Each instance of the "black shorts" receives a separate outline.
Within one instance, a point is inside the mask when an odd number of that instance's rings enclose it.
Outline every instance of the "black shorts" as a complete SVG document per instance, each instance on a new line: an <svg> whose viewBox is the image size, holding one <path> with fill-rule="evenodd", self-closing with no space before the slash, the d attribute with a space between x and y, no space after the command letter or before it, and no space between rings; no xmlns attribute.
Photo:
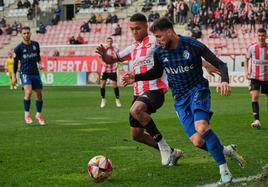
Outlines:
<svg viewBox="0 0 268 187"><path fill-rule="evenodd" d="M250 82L249 89L250 91L254 90L258 90L258 92L261 88L261 93L266 94L268 94L268 81L262 81L254 79L251 79Z"/></svg>
<svg viewBox="0 0 268 187"><path fill-rule="evenodd" d="M140 101L145 103L147 107L147 109L146 113L151 114L151 113L155 113L157 109L159 109L163 104L165 99L163 90L161 89L157 90L148 91L139 96L134 96L134 98L132 102L132 106L135 101ZM143 128L143 126L135 119L130 115L129 114L129 118L130 126L132 127L136 127Z"/></svg>
<svg viewBox="0 0 268 187"><path fill-rule="evenodd" d="M113 81L117 81L117 73L116 72L112 73L102 72L100 78L100 80L105 80L109 79Z"/></svg>

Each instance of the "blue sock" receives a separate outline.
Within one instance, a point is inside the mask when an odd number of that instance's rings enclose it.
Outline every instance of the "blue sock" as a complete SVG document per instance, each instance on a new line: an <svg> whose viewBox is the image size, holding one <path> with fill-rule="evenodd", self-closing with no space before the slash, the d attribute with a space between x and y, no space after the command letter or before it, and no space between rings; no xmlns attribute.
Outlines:
<svg viewBox="0 0 268 187"><path fill-rule="evenodd" d="M42 99L41 101L36 100L36 110L39 114L40 112L41 114L43 103Z"/></svg>
<svg viewBox="0 0 268 187"><path fill-rule="evenodd" d="M218 138L210 128L209 130L205 132L202 136L202 137L205 141L208 151L217 163L218 165L225 164L226 162L223 152L223 148L225 148L221 144Z"/></svg>
<svg viewBox="0 0 268 187"><path fill-rule="evenodd" d="M24 110L25 112L29 112L30 110L30 108L31 100L25 100L24 98Z"/></svg>

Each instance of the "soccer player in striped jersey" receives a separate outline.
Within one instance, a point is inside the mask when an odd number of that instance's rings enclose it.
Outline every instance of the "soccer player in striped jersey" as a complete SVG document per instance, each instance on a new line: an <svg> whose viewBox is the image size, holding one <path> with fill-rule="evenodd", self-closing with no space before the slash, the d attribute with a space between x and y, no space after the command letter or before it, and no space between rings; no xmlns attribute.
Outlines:
<svg viewBox="0 0 268 187"><path fill-rule="evenodd" d="M151 81L140 81L134 84L134 97L130 111L129 121L130 123L132 136L135 141L142 143L160 150L161 160L162 165L174 165L183 154L181 150L172 148L167 144L150 115L162 106L164 99L164 95L167 90L166 76L164 74L163 76ZM148 34L147 18L142 14L138 13L131 16L129 25L135 41L132 45L112 56L107 54L107 51L105 47L101 45L95 50L102 57L103 61L109 64L119 62L128 61L134 74L145 72L153 67L154 62L153 59L153 54L156 46L157 46L155 37Z"/></svg>
<svg viewBox="0 0 268 187"><path fill-rule="evenodd" d="M121 107L121 104L119 98L119 89L117 83L117 63L111 64L109 64L103 63L100 80L100 90L101 98L102 98L100 107L102 108L105 107L106 103L105 94L105 88L107 80L108 79L112 80L112 86L114 89L114 93L116 98L115 103L116 103L116 107ZM107 52L107 54L112 55L114 55L118 50L114 47L113 46L113 39L110 37L109 36L106 40L107 44L106 48Z"/></svg>
<svg viewBox="0 0 268 187"><path fill-rule="evenodd" d="M162 76L163 72L166 71L169 86L172 92L175 102L174 106L183 127L189 138L194 145L204 150L209 152L217 163L219 167L221 177L220 184L230 183L232 180L232 176L229 170L224 156L229 156L237 161L239 165L243 166L244 162L243 158L237 153L235 145L223 146L214 132L209 126L209 121L212 114L210 107L210 92L208 82L203 76L202 63L202 57L208 62L214 66L219 70L222 80L217 90L221 95L228 96L231 92L229 85L229 80L227 66L219 59L202 43L194 39L176 34L169 19L164 17L155 21L151 27L150 30L155 36L160 45L155 51L154 56L154 67L145 73L133 75L134 74L126 74L123 78L123 84L125 85L133 83L135 81L141 81L155 79Z"/></svg>
<svg viewBox="0 0 268 187"><path fill-rule="evenodd" d="M254 119L255 119L251 125L252 128L260 128L261 126L259 115L259 101L258 103L260 90L265 96L266 104L268 109L268 46L266 42L266 30L262 28L259 28L257 34L258 38L258 42L249 46L247 54L244 65L245 74L247 78L250 82L249 88L251 96L252 108Z"/></svg>
<svg viewBox="0 0 268 187"><path fill-rule="evenodd" d="M22 85L24 89L24 118L26 123L29 124L33 123L30 113L30 107L32 91L34 90L36 94L36 113L35 118L39 123L41 125L45 125L45 122L41 114L43 104L42 95L42 90L43 86L40 78L39 69L42 67L40 63L41 58L40 57L40 48L38 42L31 40L31 33L29 27L23 27L21 31L22 38L22 42L16 47L14 51L15 55L14 60L14 74L12 78L13 85L17 82L16 73L18 69L18 63L20 63L20 77Z"/></svg>

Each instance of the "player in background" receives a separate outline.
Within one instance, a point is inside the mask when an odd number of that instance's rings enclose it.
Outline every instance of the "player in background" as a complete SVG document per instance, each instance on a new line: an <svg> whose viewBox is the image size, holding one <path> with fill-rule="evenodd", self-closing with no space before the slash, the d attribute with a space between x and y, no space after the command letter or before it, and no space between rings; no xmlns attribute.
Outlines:
<svg viewBox="0 0 268 187"><path fill-rule="evenodd" d="M160 150L161 160L162 165L174 165L183 154L182 150L174 149L168 145L150 115L162 106L164 99L164 95L168 88L165 75L157 79L149 81L139 81L134 86L134 97L130 111L129 120L132 137L135 141L142 143ZM102 58L104 62L110 64L127 61L130 63L130 68L134 74L145 72L153 67L154 62L153 57L154 50L157 44L154 36L148 34L147 18L142 14L138 13L131 16L129 25L135 41L132 45L112 56L107 54L107 49L101 45L95 50Z"/></svg>
<svg viewBox="0 0 268 187"><path fill-rule="evenodd" d="M154 56L154 66L147 72L140 74L126 74L123 78L123 85L131 84L135 81L151 80L161 77L164 72L167 74L168 83L173 95L175 102L174 106L178 116L184 129L192 143L199 148L209 152L217 163L219 167L221 177L219 183L222 184L230 183L232 180L232 175L228 167L225 159L225 155L230 156L238 162L240 166L244 166L244 160L236 151L235 145L223 146L214 132L209 126L209 121L211 117L212 113L210 109L210 104L211 100L208 82L203 76L202 63L202 57L207 61L218 69L221 75L222 81L217 89L220 94L226 96L230 95L231 91L229 84L228 70L226 64L219 59L202 43L194 39L176 34L173 28L173 24L169 19L164 17L159 19L154 22L150 29L151 32L155 35L157 40L160 45L155 51Z"/></svg>
<svg viewBox="0 0 268 187"><path fill-rule="evenodd" d="M247 56L246 56L244 65L245 75L250 82L249 89L251 97L253 116L254 116L254 120L252 124L251 125L252 128L257 128L257 129L261 127L259 111L259 98L260 90L265 96L266 104L268 110L268 46L266 42L266 30L262 28L259 28L257 34L258 38L258 42L249 46L247 53Z"/></svg>
<svg viewBox="0 0 268 187"><path fill-rule="evenodd" d="M16 83L13 87L12 80L12 79L14 72L14 60L12 56L12 53L10 52L9 51L8 55L7 59L6 59L4 67L10 79L10 87L11 91L13 89L17 89L17 85Z"/></svg>
<svg viewBox="0 0 268 187"><path fill-rule="evenodd" d="M33 123L30 113L30 108L32 91L34 90L36 94L36 113L35 118L39 123L41 125L45 125L45 122L41 114L43 104L42 93L42 89L43 87L40 76L39 71L42 67L40 63L41 58L40 57L40 48L38 42L31 40L31 33L29 27L23 27L21 31L22 38L22 42L15 48L14 53L15 54L14 61L14 73L12 79L13 84L17 83L16 73L18 69L18 63L20 63L20 77L22 85L24 89L24 118L26 123L29 124Z"/></svg>
<svg viewBox="0 0 268 187"><path fill-rule="evenodd" d="M117 63L111 64L109 64L103 63L102 70L101 69L100 87L101 100L101 104L100 106L101 108L105 107L106 103L105 94L105 88L107 80L108 79L112 80L112 87L114 88L114 92L116 99L115 98L116 107L121 107L121 104L119 98L119 90L117 82ZM113 39L110 37L109 36L106 40L107 46L106 45L107 54L109 55L113 55L118 51L113 45Z"/></svg>

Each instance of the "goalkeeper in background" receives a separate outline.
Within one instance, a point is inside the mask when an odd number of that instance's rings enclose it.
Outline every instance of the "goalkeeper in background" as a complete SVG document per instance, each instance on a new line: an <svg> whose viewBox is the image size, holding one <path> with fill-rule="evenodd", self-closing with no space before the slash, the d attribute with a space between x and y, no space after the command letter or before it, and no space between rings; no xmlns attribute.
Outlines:
<svg viewBox="0 0 268 187"><path fill-rule="evenodd" d="M16 89L17 89L17 84L13 85L12 82L12 77L14 73L14 60L12 56L12 52L10 52L9 51L8 56L5 62L5 66L4 67L6 72L9 77L10 81L10 88L11 90Z"/></svg>

